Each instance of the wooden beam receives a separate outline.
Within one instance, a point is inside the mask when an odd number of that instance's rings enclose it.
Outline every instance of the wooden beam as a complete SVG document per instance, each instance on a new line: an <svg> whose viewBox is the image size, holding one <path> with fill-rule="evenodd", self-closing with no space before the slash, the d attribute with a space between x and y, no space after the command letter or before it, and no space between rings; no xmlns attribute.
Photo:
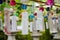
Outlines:
<svg viewBox="0 0 60 40"><path fill-rule="evenodd" d="M44 3L45 4L46 2L39 1L31 0L35 2ZM17 3L15 4L21 5L24 3ZM53 5L59 7L60 7L59 5ZM25 4L28 6L32 6L33 5L29 5ZM7 0L2 0L5 2ZM9 0L8 3L10 2ZM44 6L45 6L45 5L41 5Z"/></svg>

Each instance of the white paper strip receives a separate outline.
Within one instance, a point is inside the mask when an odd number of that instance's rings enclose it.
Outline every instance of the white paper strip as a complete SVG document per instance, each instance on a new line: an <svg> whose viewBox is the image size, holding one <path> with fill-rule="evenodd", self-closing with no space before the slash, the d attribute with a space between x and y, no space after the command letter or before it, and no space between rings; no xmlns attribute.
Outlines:
<svg viewBox="0 0 60 40"><path fill-rule="evenodd" d="M32 30L33 28L32 32L33 31L32 33L36 33L37 32L36 27L36 18L34 18L33 20L33 24L32 27L33 25Z"/></svg>
<svg viewBox="0 0 60 40"><path fill-rule="evenodd" d="M55 24L55 20L52 20L53 24Z"/></svg>
<svg viewBox="0 0 60 40"><path fill-rule="evenodd" d="M60 31L60 14L58 17L58 25Z"/></svg>
<svg viewBox="0 0 60 40"><path fill-rule="evenodd" d="M36 22L36 30L38 30L43 31L44 29L44 25L43 20L38 19Z"/></svg>
<svg viewBox="0 0 60 40"><path fill-rule="evenodd" d="M56 24L53 24L52 18L49 17L48 19L50 31L50 33L56 33L57 32L57 28Z"/></svg>
<svg viewBox="0 0 60 40"><path fill-rule="evenodd" d="M17 21L16 16L13 15L12 18L12 27L11 31L14 32L18 31L17 30L17 23L16 19Z"/></svg>
<svg viewBox="0 0 60 40"><path fill-rule="evenodd" d="M40 20L37 20L36 23L36 30L40 30L40 29L42 26Z"/></svg>
<svg viewBox="0 0 60 40"><path fill-rule="evenodd" d="M23 35L28 34L28 12L22 12L22 33Z"/></svg>
<svg viewBox="0 0 60 40"><path fill-rule="evenodd" d="M30 22L30 32L34 31L32 29L33 25L32 27L33 23L34 22Z"/></svg>
<svg viewBox="0 0 60 40"><path fill-rule="evenodd" d="M40 10L38 10L37 13L37 17L36 26L36 30L38 30L43 31L44 30L44 26L43 17L43 12Z"/></svg>
<svg viewBox="0 0 60 40"><path fill-rule="evenodd" d="M43 18L43 13L40 9L40 12L38 9L37 15L37 19Z"/></svg>
<svg viewBox="0 0 60 40"><path fill-rule="evenodd" d="M4 20L5 26L3 27L7 28L7 31L10 32L10 27L11 29L10 24L10 19L9 8L5 8L4 11Z"/></svg>

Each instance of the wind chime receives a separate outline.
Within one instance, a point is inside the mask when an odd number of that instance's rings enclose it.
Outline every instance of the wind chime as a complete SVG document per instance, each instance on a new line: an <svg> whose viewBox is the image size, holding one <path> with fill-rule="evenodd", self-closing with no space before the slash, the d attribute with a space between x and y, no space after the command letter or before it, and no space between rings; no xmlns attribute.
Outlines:
<svg viewBox="0 0 60 40"><path fill-rule="evenodd" d="M52 7L54 4L54 0L47 0L46 5L50 6L52 9Z"/></svg>
<svg viewBox="0 0 60 40"><path fill-rule="evenodd" d="M17 25L16 20L17 22L16 18L16 14L15 16L16 10L17 9L11 8L13 9L13 13L11 14L13 14L12 19L12 32L16 32L17 30ZM15 0L10 0L10 6L14 7L16 4Z"/></svg>
<svg viewBox="0 0 60 40"><path fill-rule="evenodd" d="M10 4L11 6L15 6L16 4L15 0L10 0Z"/></svg>
<svg viewBox="0 0 60 40"><path fill-rule="evenodd" d="M23 11L22 12L22 33L23 35L27 35L28 33L28 12L26 11L27 7L27 5L23 4L22 3L21 7Z"/></svg>
<svg viewBox="0 0 60 40"><path fill-rule="evenodd" d="M37 12L37 19L36 23L37 27L36 25L37 29L37 30L44 31L44 23L43 19L44 21L43 14L44 8L42 7L41 6Z"/></svg>
<svg viewBox="0 0 60 40"><path fill-rule="evenodd" d="M30 23L29 21L30 27L30 32L33 32L32 28L33 30L33 19L35 18L36 14L34 14L34 5L32 5L30 12L31 10L31 14L29 15L29 19Z"/></svg>
<svg viewBox="0 0 60 40"><path fill-rule="evenodd" d="M4 10L4 23L5 23L4 27L4 31L6 35L10 35L11 34L10 29L10 19L9 8L5 7ZM6 2L6 7L8 3L7 0L5 0Z"/></svg>
<svg viewBox="0 0 60 40"><path fill-rule="evenodd" d="M4 10L4 23L5 21L4 31L6 35L10 35L11 33L11 32L10 29L11 31L10 27L11 29L10 24L10 17L9 10L10 12L9 8L5 7ZM7 0L6 0L6 7L8 2Z"/></svg>
<svg viewBox="0 0 60 40"><path fill-rule="evenodd" d="M5 33L8 36L8 39L7 40L15 40L15 35L14 36L12 36L13 35L12 32L16 32L16 17L14 16L12 17L12 27L11 27L11 23L10 23L10 9L6 7L4 8L4 23L5 23L4 30ZM10 0L10 4L11 6L15 6L16 2L14 0ZM6 0L6 4L8 2L8 0ZM7 5L6 5L7 6ZM15 26L14 25L15 25ZM14 28L13 28L14 27Z"/></svg>
<svg viewBox="0 0 60 40"><path fill-rule="evenodd" d="M50 28L50 31L51 33L56 33L57 31L56 23L54 21L55 20L55 17L50 17L54 15L54 12L51 11L54 4L54 0L47 0L46 5L51 7L47 7L47 9L46 10L47 10L49 15L47 15L48 19L47 18L48 22L47 23L48 23L48 28ZM49 13L49 12L51 12ZM54 23L55 23L55 24ZM54 26L55 25L55 26Z"/></svg>

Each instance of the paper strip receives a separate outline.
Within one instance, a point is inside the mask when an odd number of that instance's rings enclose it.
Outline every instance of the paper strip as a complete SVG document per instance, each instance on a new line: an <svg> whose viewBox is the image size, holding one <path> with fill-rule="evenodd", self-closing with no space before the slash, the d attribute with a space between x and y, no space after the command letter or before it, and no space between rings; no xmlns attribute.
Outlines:
<svg viewBox="0 0 60 40"><path fill-rule="evenodd" d="M12 30L11 28L12 32L16 32L17 30L17 23L16 19L17 21L16 16L13 15L12 18Z"/></svg>
<svg viewBox="0 0 60 40"><path fill-rule="evenodd" d="M23 35L28 34L28 12L23 12L22 15L22 33Z"/></svg>

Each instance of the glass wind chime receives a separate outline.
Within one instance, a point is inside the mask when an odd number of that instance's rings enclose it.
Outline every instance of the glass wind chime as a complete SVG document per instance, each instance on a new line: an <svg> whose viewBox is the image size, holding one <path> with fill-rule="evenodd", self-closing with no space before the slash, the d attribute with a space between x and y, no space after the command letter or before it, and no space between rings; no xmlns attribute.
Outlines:
<svg viewBox="0 0 60 40"><path fill-rule="evenodd" d="M37 19L36 23L37 27L36 25L37 29L37 30L44 31L44 21L43 14L44 8L43 7L39 7L39 10L37 12Z"/></svg>
<svg viewBox="0 0 60 40"><path fill-rule="evenodd" d="M16 4L15 0L10 0L10 4L11 6L15 6Z"/></svg>
<svg viewBox="0 0 60 40"><path fill-rule="evenodd" d="M46 5L50 6L51 8L54 4L54 0L47 0Z"/></svg>
<svg viewBox="0 0 60 40"><path fill-rule="evenodd" d="M34 4L33 6L34 2L33 2L32 6L30 12L31 10L31 14L29 15L29 19L30 23L29 21L30 27L30 32L33 32L32 28L33 30L33 19L35 18L34 11Z"/></svg>
<svg viewBox="0 0 60 40"><path fill-rule="evenodd" d="M46 9L48 12L46 16L48 16L46 18L48 21L47 20L48 25L48 29L49 28L51 33L56 33L57 32L57 28L58 27L54 26L54 23L55 17L50 18L50 15L54 16L52 15L55 13L51 12L51 11L54 4L54 0L47 0L46 5L50 7L46 7L48 8ZM50 12L52 13L49 13ZM48 18L49 19L47 19L47 18ZM56 24L55 23L55 25L56 25Z"/></svg>
<svg viewBox="0 0 60 40"><path fill-rule="evenodd" d="M22 26L22 33L23 35L27 35L28 33L28 12L26 11L27 7L27 5L23 4L22 3L21 7L23 11L22 12L22 24L21 22Z"/></svg>
<svg viewBox="0 0 60 40"><path fill-rule="evenodd" d="M35 31L44 31L44 23L43 23L43 11L44 11L44 8L43 7L40 7L40 5L38 5L38 3L37 3L38 8L36 8L36 10L33 11L33 14L30 15L30 18L32 18L33 20L32 22L30 22L30 26L31 28L30 29L31 29L31 33L32 31L34 32L33 30L35 30ZM34 6L34 9L36 6ZM36 17L36 20L35 20ZM34 27L33 24L34 24ZM35 24L37 24L35 25ZM33 10L33 9L32 10ZM35 21L34 20L35 20ZM34 23L35 23L35 24ZM33 30L32 29L33 29Z"/></svg>
<svg viewBox="0 0 60 40"><path fill-rule="evenodd" d="M11 27L11 23L10 23L10 9L6 7L4 8L4 22L5 22L4 31L6 35L10 35L12 30L14 31L13 28ZM13 6L16 4L14 0L10 0L10 5ZM12 23L13 25L16 25L14 23L16 21L15 18L13 16ZM6 0L6 4L7 4L7 2L8 0ZM13 22L13 19L14 19L14 22ZM6 6L8 6L6 5ZM15 27L15 26L14 27ZM16 29L16 28L15 28Z"/></svg>
<svg viewBox="0 0 60 40"><path fill-rule="evenodd" d="M11 23L12 21L12 24L11 31L14 32L18 31L17 30L17 19L15 13L16 15L16 9L14 9L15 4L16 6L16 4L15 0L10 0L10 6L12 6L13 8L12 7L13 12L12 15L13 13L11 21L12 19Z"/></svg>

